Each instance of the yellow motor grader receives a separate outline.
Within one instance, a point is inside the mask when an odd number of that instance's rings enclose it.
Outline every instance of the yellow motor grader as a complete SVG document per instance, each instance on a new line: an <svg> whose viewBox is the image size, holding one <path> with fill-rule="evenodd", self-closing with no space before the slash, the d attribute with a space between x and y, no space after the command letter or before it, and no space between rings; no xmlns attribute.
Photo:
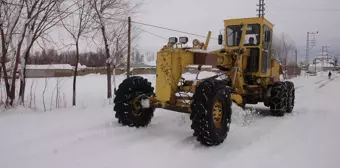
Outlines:
<svg viewBox="0 0 340 168"><path fill-rule="evenodd" d="M114 106L115 116L122 125L133 127L145 127L150 123L156 107L184 113L189 113L192 121L191 127L198 141L202 144L208 146L220 145L226 138L230 128L232 109L232 102L244 108L246 104L256 104L262 101L265 106L269 107L273 115L278 116L282 116L286 113L292 112L294 105L294 100L295 92L293 83L288 81L280 81L280 76L282 73L281 65L273 58L272 51L272 43L273 25L263 17L250 18L232 19L224 21L224 33L218 36L218 43L224 47L216 51L208 52L207 50L211 34L210 31L205 43L201 43L195 39L192 47L185 47L188 42L188 37L173 37L169 38L169 42L157 53L156 78L156 90L154 94L154 89L148 80L140 76L133 76L126 79L119 85L114 102ZM182 76L188 65L197 65L200 72L202 65L212 65L218 69L216 75L202 79L186 80Z"/></svg>

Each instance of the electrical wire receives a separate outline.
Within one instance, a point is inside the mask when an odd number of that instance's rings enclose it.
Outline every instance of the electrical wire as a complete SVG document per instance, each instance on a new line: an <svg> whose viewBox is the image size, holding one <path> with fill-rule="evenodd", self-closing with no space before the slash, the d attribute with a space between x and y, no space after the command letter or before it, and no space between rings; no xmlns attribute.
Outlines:
<svg viewBox="0 0 340 168"><path fill-rule="evenodd" d="M205 36L189 32L187 32L170 28L160 26L156 25L154 25L146 23L134 21L131 21L131 23L133 23L138 24L155 28L171 31L179 33L188 34L186 35L191 35L203 38L207 38L207 36ZM129 20L125 19L108 17L101 17L104 19L119 21L123 22L127 22ZM62 13L67 14L72 14L81 15L78 13L72 12L62 11ZM20 4L16 4L7 2L3 2L10 5L18 6L22 6ZM159 37L163 38L165 38L158 35L155 35L155 34L144 30L144 32L146 32L150 34L152 34ZM209 39L217 40L216 38L212 38L212 37ZM76 11L81 8L78 8L78 9L74 11ZM52 9L51 11L53 11Z"/></svg>
<svg viewBox="0 0 340 168"><path fill-rule="evenodd" d="M207 36L204 36L197 34L192 33L179 30L177 30L169 28L159 26L145 23L133 21L130 22L146 26L157 28L166 30L180 33L191 35L204 38L207 38ZM218 40L215 38L210 38L213 39Z"/></svg>
<svg viewBox="0 0 340 168"><path fill-rule="evenodd" d="M145 30L138 27L135 27L138 29L142 31L143 32L145 32L152 35L165 40L168 41L168 39L164 37L153 33Z"/></svg>
<svg viewBox="0 0 340 168"><path fill-rule="evenodd" d="M301 11L305 11L320 12L340 12L340 8L294 8L280 7L276 7L273 9L277 10L275 9L282 10L290 10Z"/></svg>
<svg viewBox="0 0 340 168"><path fill-rule="evenodd" d="M145 26L161 29L184 34L191 35L203 38L207 38L207 36L205 36L189 32L183 31L165 27L160 26L147 23L140 22L136 21L130 21L133 23ZM323 9L319 8L321 9L315 8L316 9L300 8L289 8L275 7L275 8L283 10L289 10L308 11L323 11L327 12L340 11L340 9L335 8ZM109 17L101 17L104 19L119 21L123 22L127 22L129 20L125 19ZM167 38L161 36L146 30L139 28L142 31L155 36L162 39L167 40ZM6 4L18 6L22 6L21 4L17 4L9 2L1 1L0 3L4 3ZM63 13L68 14L76 14L80 15L79 13L71 12L63 11ZM210 39L217 40L216 38L212 38ZM77 11L79 9L78 7Z"/></svg>

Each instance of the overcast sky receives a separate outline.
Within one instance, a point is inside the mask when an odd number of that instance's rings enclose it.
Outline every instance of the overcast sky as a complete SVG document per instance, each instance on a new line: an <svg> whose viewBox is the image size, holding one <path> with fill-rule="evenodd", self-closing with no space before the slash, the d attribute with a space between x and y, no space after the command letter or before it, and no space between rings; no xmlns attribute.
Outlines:
<svg viewBox="0 0 340 168"><path fill-rule="evenodd" d="M132 18L133 20L194 33L204 35L210 30L213 32L213 37L217 37L219 30L223 29L223 20L228 18L251 17L256 16L256 11L258 0L166 0L145 0L145 4L136 18ZM329 51L338 52L340 47L340 36L338 32L340 31L340 0L265 0L266 6L266 17L275 25L274 29L274 33L278 35L283 32L287 34L295 43L299 49L299 54L302 58L305 54L306 38L307 31L320 31L316 38L317 42L315 47L311 53L320 52L322 45L330 45ZM156 51L167 42L165 40L147 33L143 33L138 43L141 50L150 51ZM162 36L167 38L171 36L181 36L182 34L148 27L144 26L136 25L145 30ZM212 40L210 45L216 45L218 41ZM197 38L204 42L205 39L197 37L187 36L191 38ZM322 9L332 9L327 11Z"/></svg>
<svg viewBox="0 0 340 168"><path fill-rule="evenodd" d="M132 17L132 20L193 33L206 36L208 31L212 31L212 37L217 38L220 30L223 29L223 20L230 18L255 17L257 13L256 11L258 0L143 0L144 4L137 16ZM311 32L320 31L316 38L316 45L310 54L312 58L316 53L321 52L321 45L330 45L329 51L340 56L340 36L338 32L340 31L340 0L265 0L266 6L265 17L275 25L274 32L278 37L283 32L289 36L295 43L299 50L298 54L300 59L304 59L305 55L306 37L307 31ZM133 41L138 45L138 49L143 52L156 52L168 41L159 37L146 33L142 33L138 41ZM152 33L167 38L173 36L185 36L183 34L135 24L132 25ZM58 29L58 33L53 33L53 39L67 41L67 34ZM81 45L82 51L92 50L96 46L92 46L86 45ZM211 40L210 46L214 48L219 47L216 40ZM191 39L197 38L201 41L205 41L205 39L188 35L185 35Z"/></svg>

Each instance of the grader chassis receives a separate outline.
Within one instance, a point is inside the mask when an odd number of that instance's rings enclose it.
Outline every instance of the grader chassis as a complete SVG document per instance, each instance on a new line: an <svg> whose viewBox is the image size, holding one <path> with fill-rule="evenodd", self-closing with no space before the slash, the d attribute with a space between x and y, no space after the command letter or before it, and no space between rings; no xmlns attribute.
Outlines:
<svg viewBox="0 0 340 168"><path fill-rule="evenodd" d="M209 32L205 44L200 43L198 40L193 40L193 47L182 47L188 42L188 38L184 37L179 38L173 37L169 39L169 43L162 48L157 54L156 93L148 80L138 76L133 76L126 79L120 84L116 93L114 111L119 123L132 127L145 127L150 123L156 107L180 112L189 113L192 121L191 127L194 131L194 135L201 144L208 146L220 145L225 139L230 129L231 117L232 111L231 107L233 102L242 107L248 104L256 104L262 101L266 107L270 107L271 113L276 116L283 116L286 112L290 113L293 109L295 92L293 83L288 81L280 81L280 74L282 74L281 65L273 58L271 49L272 43L273 25L263 17L257 17L255 18L247 18L224 20L224 35L220 34L218 38L219 45L223 44L223 48L219 50L211 52L207 52L209 42L211 33ZM219 74L205 79L188 80L182 79L182 74L188 65L198 65L200 71L200 66L210 64L219 69Z"/></svg>

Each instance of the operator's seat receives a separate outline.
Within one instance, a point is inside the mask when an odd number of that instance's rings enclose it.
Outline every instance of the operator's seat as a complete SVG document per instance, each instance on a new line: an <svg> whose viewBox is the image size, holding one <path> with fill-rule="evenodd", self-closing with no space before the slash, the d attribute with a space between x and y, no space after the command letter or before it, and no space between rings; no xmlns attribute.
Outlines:
<svg viewBox="0 0 340 168"><path fill-rule="evenodd" d="M259 70L259 48L250 48L250 54L247 61L247 67L246 71L249 72L258 72Z"/></svg>
<svg viewBox="0 0 340 168"><path fill-rule="evenodd" d="M253 37L250 37L247 44L244 44L244 46L255 46L254 39Z"/></svg>

